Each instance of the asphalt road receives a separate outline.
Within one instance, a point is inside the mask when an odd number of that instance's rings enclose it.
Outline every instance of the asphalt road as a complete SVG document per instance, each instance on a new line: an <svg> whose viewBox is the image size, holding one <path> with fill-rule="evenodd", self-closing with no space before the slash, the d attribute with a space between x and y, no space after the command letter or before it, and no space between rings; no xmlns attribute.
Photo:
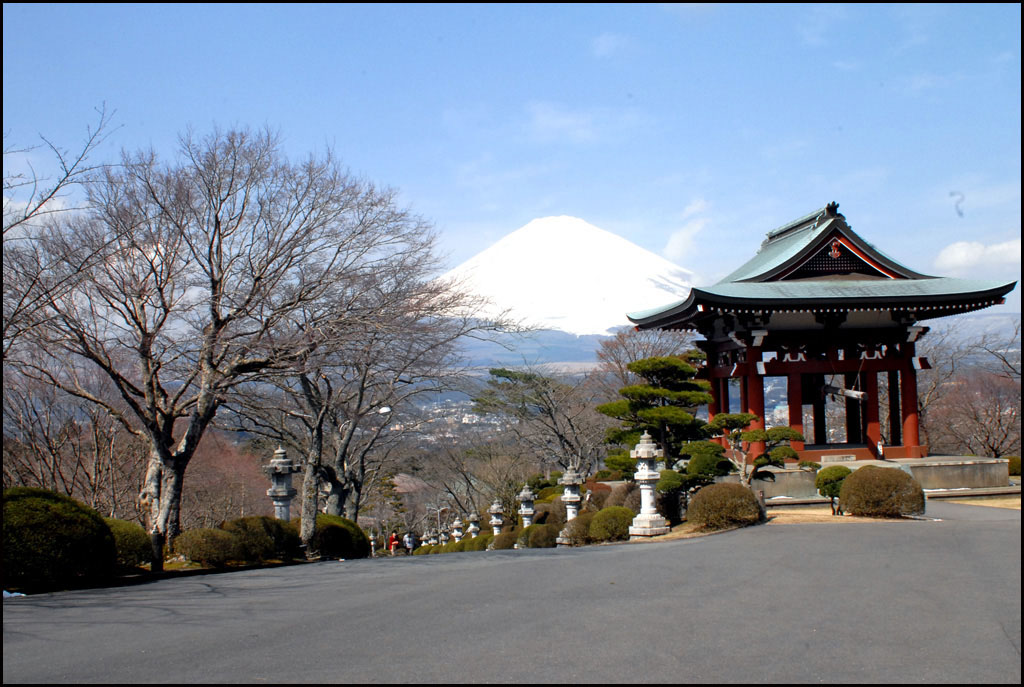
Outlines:
<svg viewBox="0 0 1024 687"><path fill-rule="evenodd" d="M1021 683L1021 528L1019 511L931 502L928 521L759 526L710 537L657 544L463 554L339 562L169 580L137 587L71 592L4 600L3 609L3 682L577 682L710 682Z"/></svg>

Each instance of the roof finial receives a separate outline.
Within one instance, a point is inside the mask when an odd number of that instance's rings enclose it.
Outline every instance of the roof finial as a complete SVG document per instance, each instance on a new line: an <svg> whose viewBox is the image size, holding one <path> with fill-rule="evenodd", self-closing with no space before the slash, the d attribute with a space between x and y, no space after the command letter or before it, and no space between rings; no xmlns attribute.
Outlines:
<svg viewBox="0 0 1024 687"><path fill-rule="evenodd" d="M826 213L830 217L834 217L838 216L838 210L839 204L835 200L826 205L825 209Z"/></svg>

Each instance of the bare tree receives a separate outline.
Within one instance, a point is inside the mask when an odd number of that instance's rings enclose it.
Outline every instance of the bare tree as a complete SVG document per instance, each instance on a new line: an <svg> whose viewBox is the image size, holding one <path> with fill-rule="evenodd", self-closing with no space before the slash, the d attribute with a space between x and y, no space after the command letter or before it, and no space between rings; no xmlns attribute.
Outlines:
<svg viewBox="0 0 1024 687"><path fill-rule="evenodd" d="M371 274L390 243L394 210L392 195L350 178L329 155L293 164L281 158L275 136L268 132L230 131L199 138L190 134L181 138L179 160L164 165L154 153L125 154L119 168L108 168L88 185L90 211L65 218L44 242L40 259L67 270L82 264L82 254L99 253L69 291L51 294L32 333L40 348L55 358L71 358L99 369L112 381L127 411L91 393L78 377L56 378L42 365L30 366L35 375L105 409L148 443L149 459L143 494L155 554L179 532L182 488L185 472L203 435L233 388L271 372L282 372L316 349L338 310L316 309L332 289L356 273Z"/></svg>
<svg viewBox="0 0 1024 687"><path fill-rule="evenodd" d="M42 147L47 149L57 168L54 178L41 178L26 158L36 147L21 148L8 143L6 132L4 139L3 204L3 360L7 359L12 346L38 321L37 314L48 302L70 289L81 274L99 255L99 250L78 252L79 264L70 264L47 253L38 244L54 220L64 214L83 209L82 203L67 201L73 190L88 181L103 165L94 164L90 159L111 132L111 114L104 108L99 111L96 125L87 129L85 141L76 151L65 150L41 135ZM20 163L26 168L22 171L14 169Z"/></svg>
<svg viewBox="0 0 1024 687"><path fill-rule="evenodd" d="M513 421L512 428L522 445L531 449L541 462L552 460L564 469L571 468L586 476L600 461L604 455L606 431L613 423L594 409L598 398L598 391L587 375L571 378L543 370L533 369L518 370L492 369L487 387L474 398L476 413L502 415Z"/></svg>
<svg viewBox="0 0 1024 687"><path fill-rule="evenodd" d="M980 337L974 346L982 355L983 359L980 364L989 372L1006 378L1019 384L1021 380L1021 322L1019 317L1013 322L1013 330L1006 335L986 334Z"/></svg>
<svg viewBox="0 0 1024 687"><path fill-rule="evenodd" d="M937 449L954 454L996 457L1019 454L1021 445L1021 383L1000 375L974 368L957 378L946 387L932 410L932 434Z"/></svg>
<svg viewBox="0 0 1024 687"><path fill-rule="evenodd" d="M436 266L433 233L418 219L406 216L405 221L393 220L394 234L403 236L402 250L393 250L372 274L351 285L348 311L362 313L359 317L340 318L316 351L308 353L295 373L277 378L262 396L246 392L235 397L242 428L276 438L305 456L302 537L310 541L321 485L326 487L325 512L356 520L368 486L389 469L388 458L405 436L418 431L423 421L417 417L416 398L455 387L464 370L459 345L462 338L485 335L503 324L475 317L483 303L452 284L431 278Z"/></svg>
<svg viewBox="0 0 1024 687"><path fill-rule="evenodd" d="M108 516L141 521L137 497L145 471L145 444L98 406L85 404L57 388L21 374L17 366L5 365L3 404L4 439L3 481L5 487L18 486L40 487L64 493L88 504ZM116 404L117 400L102 377L91 375L91 392Z"/></svg>

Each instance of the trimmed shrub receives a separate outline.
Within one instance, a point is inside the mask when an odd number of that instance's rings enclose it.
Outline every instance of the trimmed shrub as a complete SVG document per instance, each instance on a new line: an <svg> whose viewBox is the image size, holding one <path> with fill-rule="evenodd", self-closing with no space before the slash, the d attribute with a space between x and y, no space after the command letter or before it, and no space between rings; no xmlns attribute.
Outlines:
<svg viewBox="0 0 1024 687"><path fill-rule="evenodd" d="M466 551L486 551L488 546L493 539L493 532L489 531L479 533L477 537L467 541Z"/></svg>
<svg viewBox="0 0 1024 687"><path fill-rule="evenodd" d="M924 493L919 483L904 471L896 468L879 468L872 465L855 471L844 479L840 490L839 505L842 510L853 515L872 517L898 517L923 513L925 509Z"/></svg>
<svg viewBox="0 0 1024 687"><path fill-rule="evenodd" d="M1021 476L1021 460L1019 456L1006 456L1008 462L1009 476Z"/></svg>
<svg viewBox="0 0 1024 687"><path fill-rule="evenodd" d="M273 558L277 550L276 539L283 539L283 532L281 528L273 518L261 516L250 516L222 523L220 528L236 536L239 544L239 559L249 562L261 562Z"/></svg>
<svg viewBox="0 0 1024 687"><path fill-rule="evenodd" d="M589 536L594 541L619 541L629 539L628 529L635 515L631 509L625 506L611 506L603 509L594 515L589 528Z"/></svg>
<svg viewBox="0 0 1024 687"><path fill-rule="evenodd" d="M127 568L134 568L152 561L152 548L150 536L142 526L135 522L111 518L103 518L114 538L118 565Z"/></svg>
<svg viewBox="0 0 1024 687"><path fill-rule="evenodd" d="M539 491L535 500L535 503L550 503L559 498L564 492L564 488L560 486L550 486L543 488Z"/></svg>
<svg viewBox="0 0 1024 687"><path fill-rule="evenodd" d="M512 531L505 531L498 535L493 537L493 543L491 548L495 550L500 550L513 549L518 540L519 532L517 529Z"/></svg>
<svg viewBox="0 0 1024 687"><path fill-rule="evenodd" d="M552 548L556 547L556 540L561 527L551 524L539 524L531 527L527 542L528 548Z"/></svg>
<svg viewBox="0 0 1024 687"><path fill-rule="evenodd" d="M417 548L413 551L413 555L424 555L432 553L432 546L428 544L424 544Z"/></svg>
<svg viewBox="0 0 1024 687"><path fill-rule="evenodd" d="M98 581L110 576L116 568L117 552L114 536L99 514L87 506L66 496L44 489L16 487L3 491L3 583L5 588L13 586L50 589L80 582Z"/></svg>
<svg viewBox="0 0 1024 687"><path fill-rule="evenodd" d="M747 526L761 522L762 513L756 497L750 489L735 483L717 483L703 488L691 499L687 513L688 521L695 523L705 529L713 530Z"/></svg>
<svg viewBox="0 0 1024 687"><path fill-rule="evenodd" d="M206 567L221 568L226 567L229 561L242 560L242 546L239 540L234 534L218 528L206 528L186 531L181 534L175 539L173 544L175 552L183 556L188 560Z"/></svg>
<svg viewBox="0 0 1024 687"><path fill-rule="evenodd" d="M566 529L566 535L569 541L572 546L581 546L589 544L593 542L590 536L590 527L593 519L598 511L589 511L578 514L576 518L569 522Z"/></svg>
<svg viewBox="0 0 1024 687"><path fill-rule="evenodd" d="M566 521L566 509L563 502L557 500L549 503L535 505L536 515L535 514L534 524L547 524L556 525L560 527L564 525Z"/></svg>
<svg viewBox="0 0 1024 687"><path fill-rule="evenodd" d="M815 485L820 495L830 499L833 509L833 514L837 513L835 500L840 494L841 487L846 478L852 473L851 469L842 465L832 465L818 472L815 479ZM838 510L840 515L842 510Z"/></svg>
<svg viewBox="0 0 1024 687"><path fill-rule="evenodd" d="M352 521L339 516L320 514L317 518L317 531L311 544L312 548L324 557L349 559L369 557L370 549L369 540L365 533Z"/></svg>

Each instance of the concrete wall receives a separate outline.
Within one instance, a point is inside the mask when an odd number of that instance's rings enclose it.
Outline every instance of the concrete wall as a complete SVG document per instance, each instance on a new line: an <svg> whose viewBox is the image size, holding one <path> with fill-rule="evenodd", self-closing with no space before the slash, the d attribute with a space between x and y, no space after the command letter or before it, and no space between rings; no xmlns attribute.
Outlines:
<svg viewBox="0 0 1024 687"><path fill-rule="evenodd" d="M897 461L857 461L838 463L855 470L866 465L875 465L880 467L909 469L910 473L921 485L923 489L956 489L1006 486L1010 484L1008 462L1004 459L965 458L954 460L928 460L904 459ZM791 469L780 470L772 469L776 477L775 482L756 480L751 484L755 492L763 490L766 498L785 496L793 498L811 498L819 496L814 484L816 472ZM716 480L723 482L739 482L739 475L730 475Z"/></svg>

